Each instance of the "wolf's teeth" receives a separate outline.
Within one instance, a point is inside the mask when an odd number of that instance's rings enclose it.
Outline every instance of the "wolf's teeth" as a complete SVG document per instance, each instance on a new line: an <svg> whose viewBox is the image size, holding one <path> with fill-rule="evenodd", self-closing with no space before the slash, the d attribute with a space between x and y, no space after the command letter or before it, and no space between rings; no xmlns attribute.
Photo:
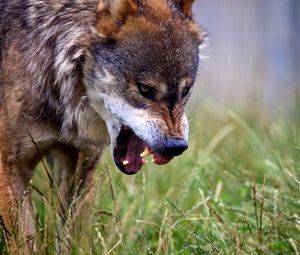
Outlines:
<svg viewBox="0 0 300 255"><path fill-rule="evenodd" d="M144 151L140 154L140 157L145 157L151 154L150 150L149 150L147 146Z"/></svg>
<svg viewBox="0 0 300 255"><path fill-rule="evenodd" d="M129 161L125 160L122 162L123 166L127 166L129 163Z"/></svg>

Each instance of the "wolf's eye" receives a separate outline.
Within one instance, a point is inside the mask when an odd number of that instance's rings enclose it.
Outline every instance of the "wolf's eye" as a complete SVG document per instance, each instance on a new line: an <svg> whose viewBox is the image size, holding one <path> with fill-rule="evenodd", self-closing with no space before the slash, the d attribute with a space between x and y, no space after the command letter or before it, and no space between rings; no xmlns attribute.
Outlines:
<svg viewBox="0 0 300 255"><path fill-rule="evenodd" d="M137 84L139 91L143 97L144 97L148 99L154 99L155 97L155 89L149 86L142 83L137 83Z"/></svg>
<svg viewBox="0 0 300 255"><path fill-rule="evenodd" d="M190 90L190 87L185 87L182 92L181 96L182 98L187 96Z"/></svg>

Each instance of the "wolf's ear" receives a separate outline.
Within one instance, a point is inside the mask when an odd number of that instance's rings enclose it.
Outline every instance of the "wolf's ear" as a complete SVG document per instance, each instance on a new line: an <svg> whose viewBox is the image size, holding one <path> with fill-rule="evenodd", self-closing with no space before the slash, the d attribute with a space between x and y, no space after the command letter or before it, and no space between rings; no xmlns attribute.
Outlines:
<svg viewBox="0 0 300 255"><path fill-rule="evenodd" d="M105 38L108 38L112 36L117 33L120 28L127 20L129 16L135 15L138 9L137 4L135 0L100 0L97 9L98 19L97 23L96 28L100 35Z"/></svg>
<svg viewBox="0 0 300 255"><path fill-rule="evenodd" d="M192 16L192 8L194 1L195 0L175 0L176 5L178 6L185 16L189 17L190 19Z"/></svg>

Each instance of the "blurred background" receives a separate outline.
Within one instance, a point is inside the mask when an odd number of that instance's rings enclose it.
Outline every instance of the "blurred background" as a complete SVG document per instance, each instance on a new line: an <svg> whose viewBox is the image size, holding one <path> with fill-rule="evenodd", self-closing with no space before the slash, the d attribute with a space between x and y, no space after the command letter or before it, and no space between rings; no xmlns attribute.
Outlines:
<svg viewBox="0 0 300 255"><path fill-rule="evenodd" d="M209 34L209 46L203 51L210 57L202 62L191 105L208 102L218 103L222 107L238 107L243 106L247 108L259 105L265 112L274 113L280 108L290 103L300 86L300 0L294 0L217 0L196 0L194 11L196 20Z"/></svg>

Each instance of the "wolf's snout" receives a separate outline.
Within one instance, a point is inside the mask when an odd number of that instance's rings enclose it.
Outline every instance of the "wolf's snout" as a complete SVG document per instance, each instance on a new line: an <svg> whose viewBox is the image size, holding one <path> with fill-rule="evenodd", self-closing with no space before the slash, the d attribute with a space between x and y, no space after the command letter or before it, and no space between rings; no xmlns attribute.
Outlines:
<svg viewBox="0 0 300 255"><path fill-rule="evenodd" d="M169 156L177 156L183 153L188 147L188 143L185 139L178 137L171 137L167 138L165 146L162 151L162 154Z"/></svg>

